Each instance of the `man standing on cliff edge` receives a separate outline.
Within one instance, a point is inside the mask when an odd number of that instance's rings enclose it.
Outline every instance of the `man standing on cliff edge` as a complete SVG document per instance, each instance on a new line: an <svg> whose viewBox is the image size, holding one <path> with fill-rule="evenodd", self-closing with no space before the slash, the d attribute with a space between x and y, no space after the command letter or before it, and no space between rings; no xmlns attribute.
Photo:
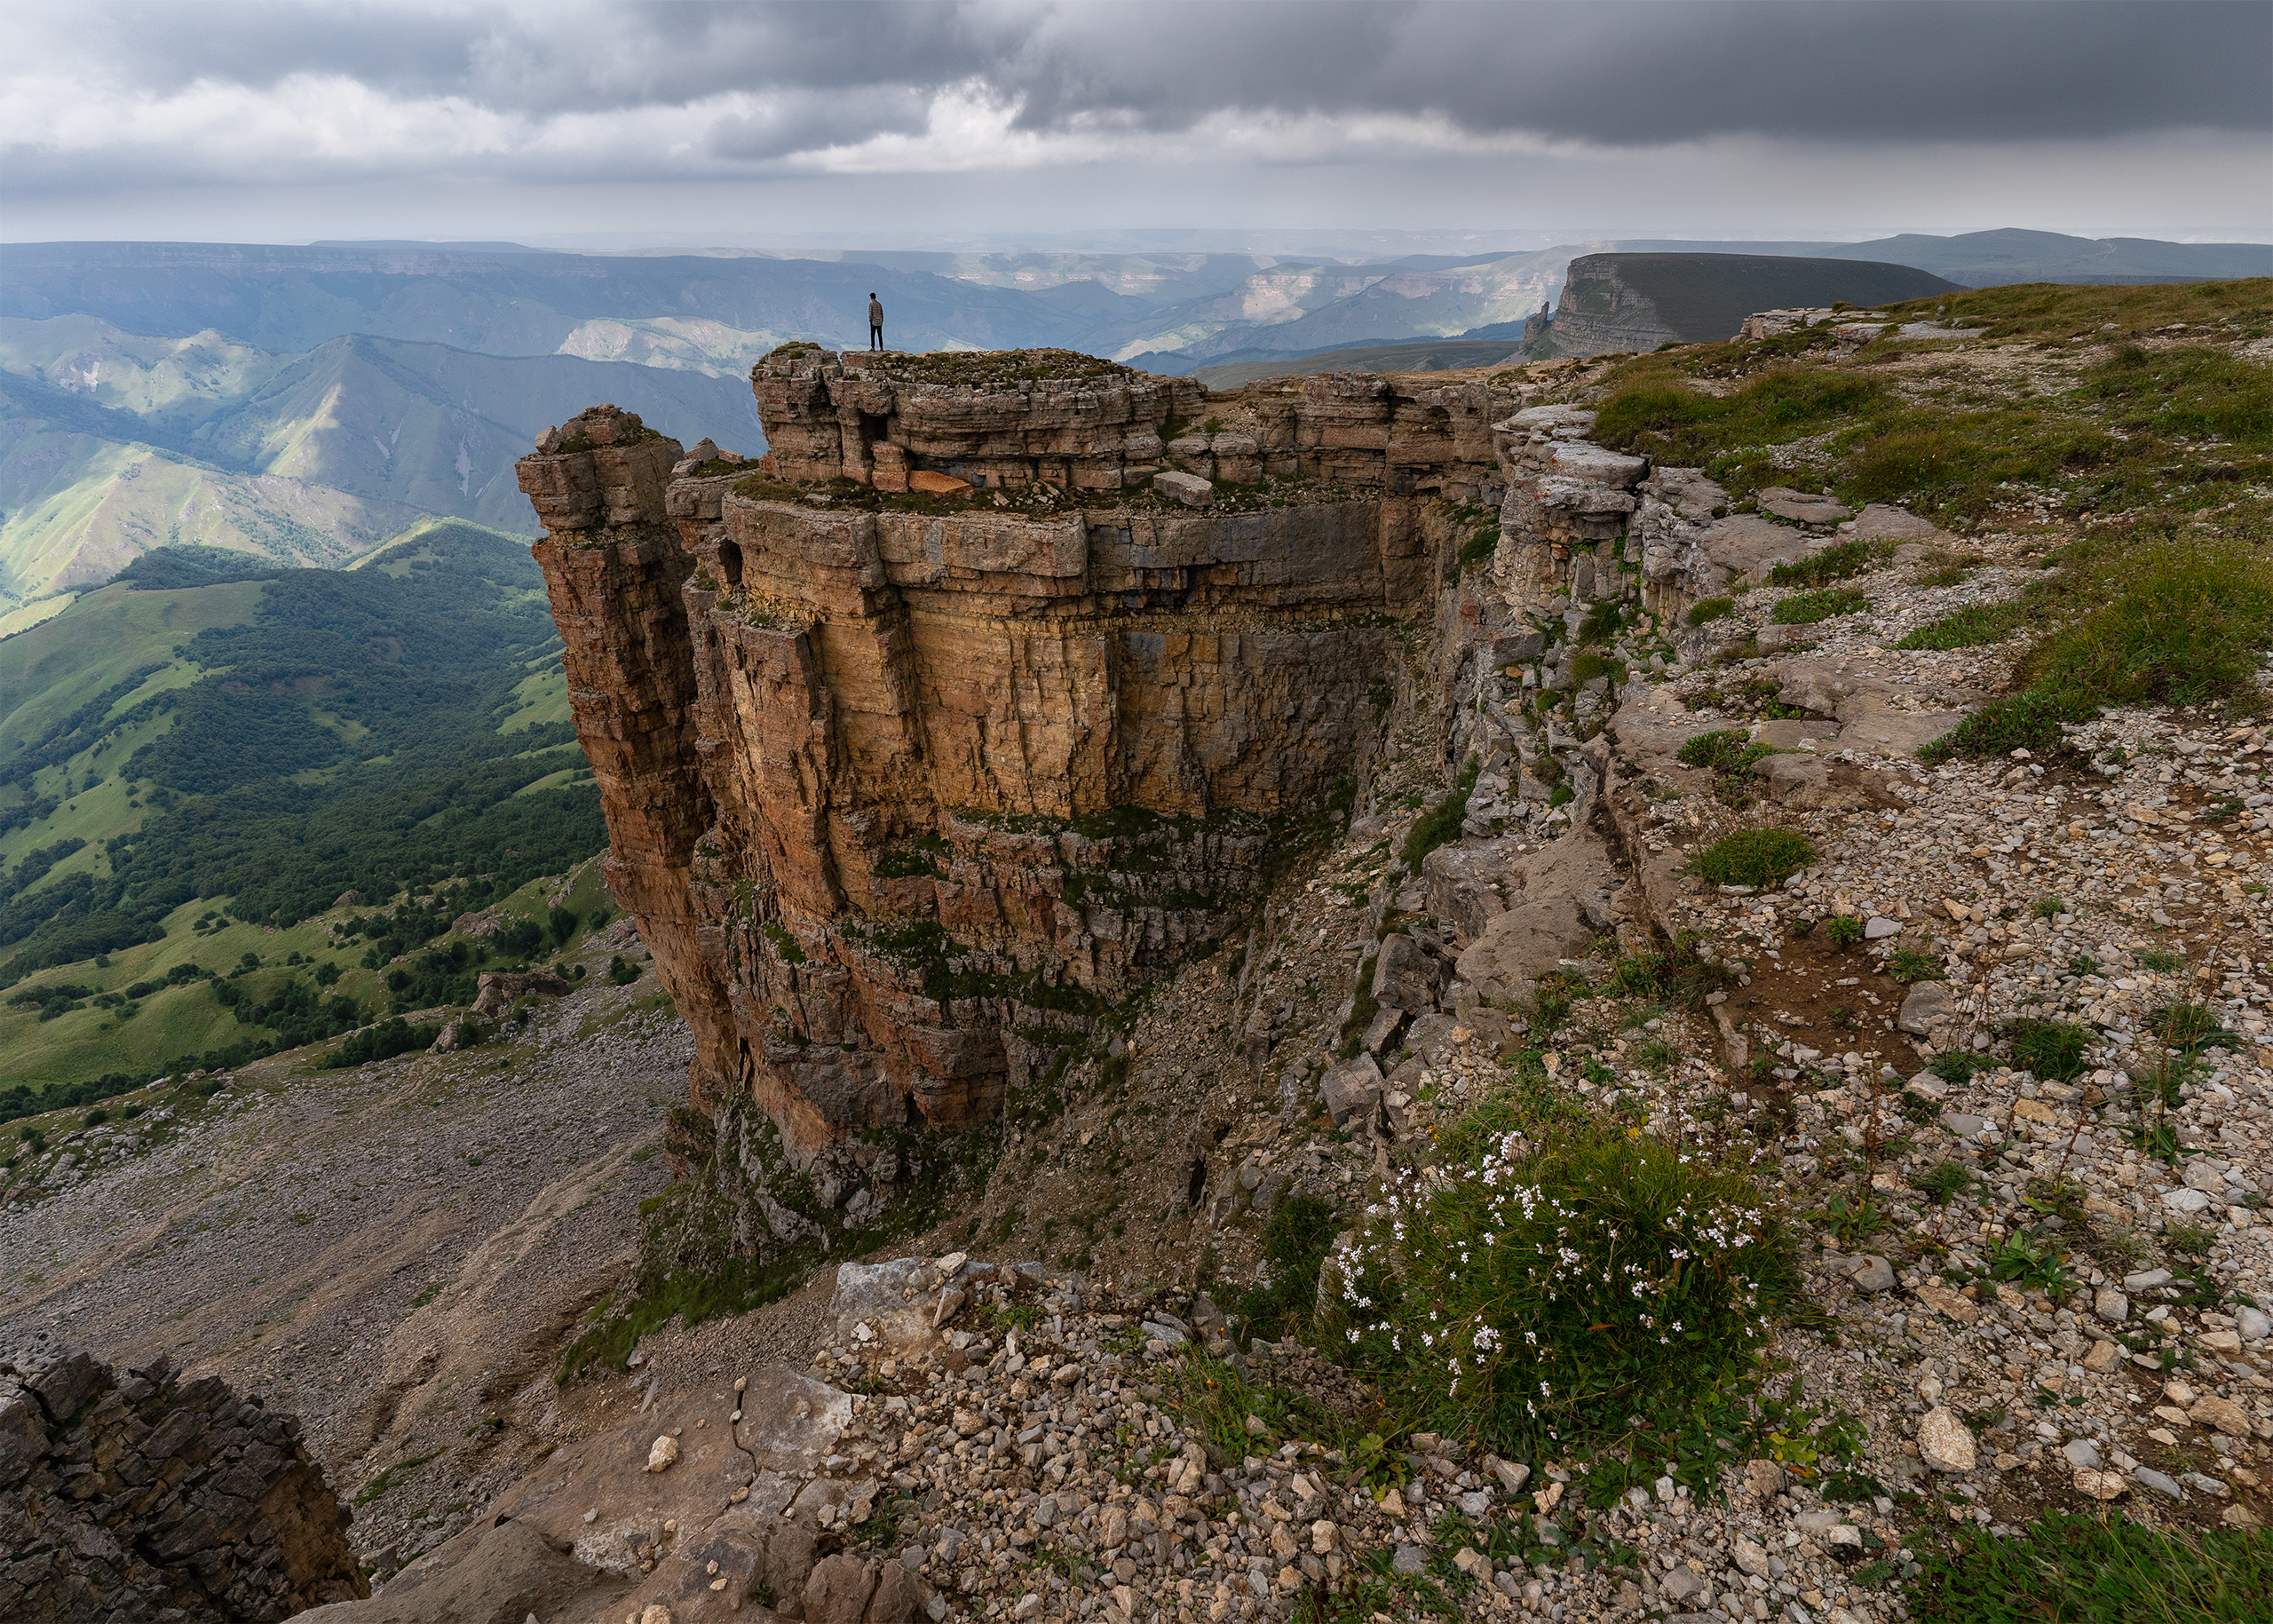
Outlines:
<svg viewBox="0 0 2273 1624"><path fill-rule="evenodd" d="M883 306L872 291L869 296L868 311L871 351L882 351L883 347Z"/></svg>

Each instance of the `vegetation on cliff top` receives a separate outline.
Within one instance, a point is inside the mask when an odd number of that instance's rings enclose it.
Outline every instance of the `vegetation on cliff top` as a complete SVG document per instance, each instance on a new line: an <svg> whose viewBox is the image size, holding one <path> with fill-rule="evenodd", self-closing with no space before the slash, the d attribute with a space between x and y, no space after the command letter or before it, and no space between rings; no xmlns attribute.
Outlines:
<svg viewBox="0 0 2273 1624"><path fill-rule="evenodd" d="M2019 691L1986 707L1925 753L1926 761L2058 745L2062 729L2104 707L2152 702L2261 705L2253 680L2273 643L2273 503L2261 494L2273 480L2273 368L2229 346L2273 334L2273 279L2190 286L1997 288L1893 307L1892 318L1960 322L2015 359L1991 369L1938 359L1949 341L1881 339L1857 351L1822 328L1761 342L1689 346L1628 361L1611 374L1598 426L1604 440L1672 463L1700 464L1740 500L1770 482L1830 491L1856 504L1892 501L1959 527L2026 507L2078 529L2016 603L1965 608L1904 638L1904 647L1958 647L1999 640L2029 625L2043 630L2018 661ZM1853 543L1778 571L1778 582L1826 588L1781 605L1777 620L1816 619L1855 604L1826 584L1844 575Z"/></svg>
<svg viewBox="0 0 2273 1624"><path fill-rule="evenodd" d="M2031 339L2031 353L2084 358L2074 384L2018 397L1960 368L1932 363L1944 341L1882 340L1851 353L1825 328L1760 341L1687 346L1628 361L1609 377L1597 431L1604 442L1707 470L1739 498L1770 482L1826 487L1854 502L1892 501L1946 519L1971 519L2012 499L2016 486L2044 492L2071 514L2127 511L2153 504L2192 511L2229 501L2237 486L2273 478L2273 368L2168 333L2174 321L2214 329L2222 337L2258 337L2273 331L2273 279L2197 287L1992 289L1895 309L1901 319L1983 323L1990 338ZM2131 342L2152 335L2156 348Z"/></svg>
<svg viewBox="0 0 2273 1624"><path fill-rule="evenodd" d="M872 354L849 351L841 357L847 376L872 376L906 383L957 387L992 388L1029 383L1089 383L1127 380L1144 376L1124 365L1077 351L1045 347L1004 351L937 351L919 353L884 352Z"/></svg>

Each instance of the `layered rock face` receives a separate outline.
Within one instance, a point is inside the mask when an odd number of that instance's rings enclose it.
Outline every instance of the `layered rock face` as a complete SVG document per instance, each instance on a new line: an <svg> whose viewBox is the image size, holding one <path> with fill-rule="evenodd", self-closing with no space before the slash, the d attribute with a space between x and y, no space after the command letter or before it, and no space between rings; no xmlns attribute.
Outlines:
<svg viewBox="0 0 2273 1624"><path fill-rule="evenodd" d="M978 354L842 356L813 347L789 346L753 368L758 410L772 448L759 464L769 474L796 484L850 479L883 492L907 492L910 474L929 471L993 488L1046 484L1077 493L1112 492L1143 484L1157 471L1164 454L1197 476L1247 484L1268 476L1472 500L1461 477L1489 466L1493 394L1483 383L1437 384L1343 372L1291 378L1247 394L1238 429L1191 432L1207 408L1205 390L1192 379L1156 377L1074 353L1052 350Z"/></svg>
<svg viewBox="0 0 2273 1624"><path fill-rule="evenodd" d="M351 1517L302 1444L293 1417L270 1413L214 1377L182 1383L163 1362L122 1374L82 1352L21 1369L0 1363L0 1523L9 1559L0 1565L0 1616L26 1624L78 1624L84 1620L222 1624L281 1620L313 1606L369 1595L345 1533Z"/></svg>
<svg viewBox="0 0 2273 1624"><path fill-rule="evenodd" d="M611 875L697 1037L696 1102L754 1097L797 1147L892 1126L970 1127L999 1113L1007 1091L1065 1064L1147 970L1219 938L1258 893L1272 845L1347 791L1390 698L1406 619L1429 609L1453 531L1448 506L1396 487L1477 492L1492 474L1487 400L1418 402L1373 379L1335 379L1255 405L1256 432L1207 441L1216 472L1240 459L1316 470L1334 487L1247 487L1222 511L1193 514L1137 489L1191 386L1074 357L886 357L893 366L953 362L978 382L939 384L805 349L771 358L753 376L771 453L759 472L690 458L612 407L589 409L519 468L549 536L537 545L562 632L577 724L598 776L612 835ZM978 491L946 501L896 491L916 463L972 479Z"/></svg>

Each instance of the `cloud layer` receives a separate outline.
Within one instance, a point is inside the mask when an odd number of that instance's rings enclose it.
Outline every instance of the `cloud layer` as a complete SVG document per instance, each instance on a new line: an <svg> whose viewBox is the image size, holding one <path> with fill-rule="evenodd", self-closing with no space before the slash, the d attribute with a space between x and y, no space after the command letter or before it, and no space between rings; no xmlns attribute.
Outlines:
<svg viewBox="0 0 2273 1624"><path fill-rule="evenodd" d="M1327 166L1611 164L1718 151L1777 165L1963 153L1994 164L2182 137L2202 151L2250 153L2273 131L2273 7L2260 0L2112 4L1802 0L1797 4L1385 4L1382 0L1050 4L1027 0L810 4L439 3L170 5L39 0L15 21L0 83L0 186L20 202L75 202L130 189L399 186L428 178L456 187L775 182L805 178L1018 173L1083 167L1254 175Z"/></svg>

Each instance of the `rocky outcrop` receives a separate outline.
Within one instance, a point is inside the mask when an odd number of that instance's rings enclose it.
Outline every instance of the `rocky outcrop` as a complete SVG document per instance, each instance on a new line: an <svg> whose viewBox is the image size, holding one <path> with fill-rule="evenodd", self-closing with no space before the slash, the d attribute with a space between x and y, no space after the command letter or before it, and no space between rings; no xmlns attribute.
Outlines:
<svg viewBox="0 0 2273 1624"><path fill-rule="evenodd" d="M844 479L889 493L907 492L916 473L938 474L989 489L1046 486L1085 497L1145 486L1167 463L1205 479L1250 484L1261 479L1304 479L1472 500L1458 487L1489 465L1493 385L1340 372L1271 380L1242 400L1237 425L1192 432L1193 421L1219 408L1195 379L1156 377L1095 358L1057 350L963 354L843 356L809 345L788 345L759 363L751 376L771 450L758 463L766 473L799 486Z"/></svg>
<svg viewBox="0 0 2273 1624"><path fill-rule="evenodd" d="M1349 795L1392 695L1406 621L1430 609L1457 535L1453 503L1496 486L1490 421L1517 401L1481 383L1401 389L1352 374L1293 380L1239 402L1238 427L1168 434L1200 405L1194 386L1057 353L858 359L792 346L752 375L770 447L757 472L689 456L614 408L596 408L547 435L519 472L549 535L537 547L564 639L576 724L593 762L611 831L610 878L697 1037L696 1103L755 1100L802 1156L852 1133L986 1122L1012 1092L1061 1072L1147 972L1217 939L1258 896L1271 852ZM1214 510L1196 512L1141 484L1167 458L1198 483L1225 479ZM962 496L907 489L909 474L934 471L974 487Z"/></svg>
<svg viewBox="0 0 2273 1624"><path fill-rule="evenodd" d="M283 1619L313 1605L369 1595L345 1533L352 1518L299 1439L297 1422L234 1392L216 1377L182 1382L162 1359L123 1374L81 1352L22 1368L0 1363L0 1524L8 1560L0 1565L0 1616L26 1624L79 1624L84 1620L226 1624Z"/></svg>
<svg viewBox="0 0 2273 1624"><path fill-rule="evenodd" d="M518 999L534 995L561 997L572 990L570 982L546 970L525 972L482 971L479 977L477 998L471 1010L475 1017L493 1020L507 1012Z"/></svg>
<svg viewBox="0 0 2273 1624"><path fill-rule="evenodd" d="M1794 257L1700 253L1607 253L1580 256L1572 261L1548 339L1555 353L1568 356L1646 353L1668 343L1718 342L1802 324L1797 321L1773 326L1768 317L1812 312L1762 312L1767 305L1828 305L1835 302L1876 305L1957 291L1955 285L1922 270L1883 262Z"/></svg>

